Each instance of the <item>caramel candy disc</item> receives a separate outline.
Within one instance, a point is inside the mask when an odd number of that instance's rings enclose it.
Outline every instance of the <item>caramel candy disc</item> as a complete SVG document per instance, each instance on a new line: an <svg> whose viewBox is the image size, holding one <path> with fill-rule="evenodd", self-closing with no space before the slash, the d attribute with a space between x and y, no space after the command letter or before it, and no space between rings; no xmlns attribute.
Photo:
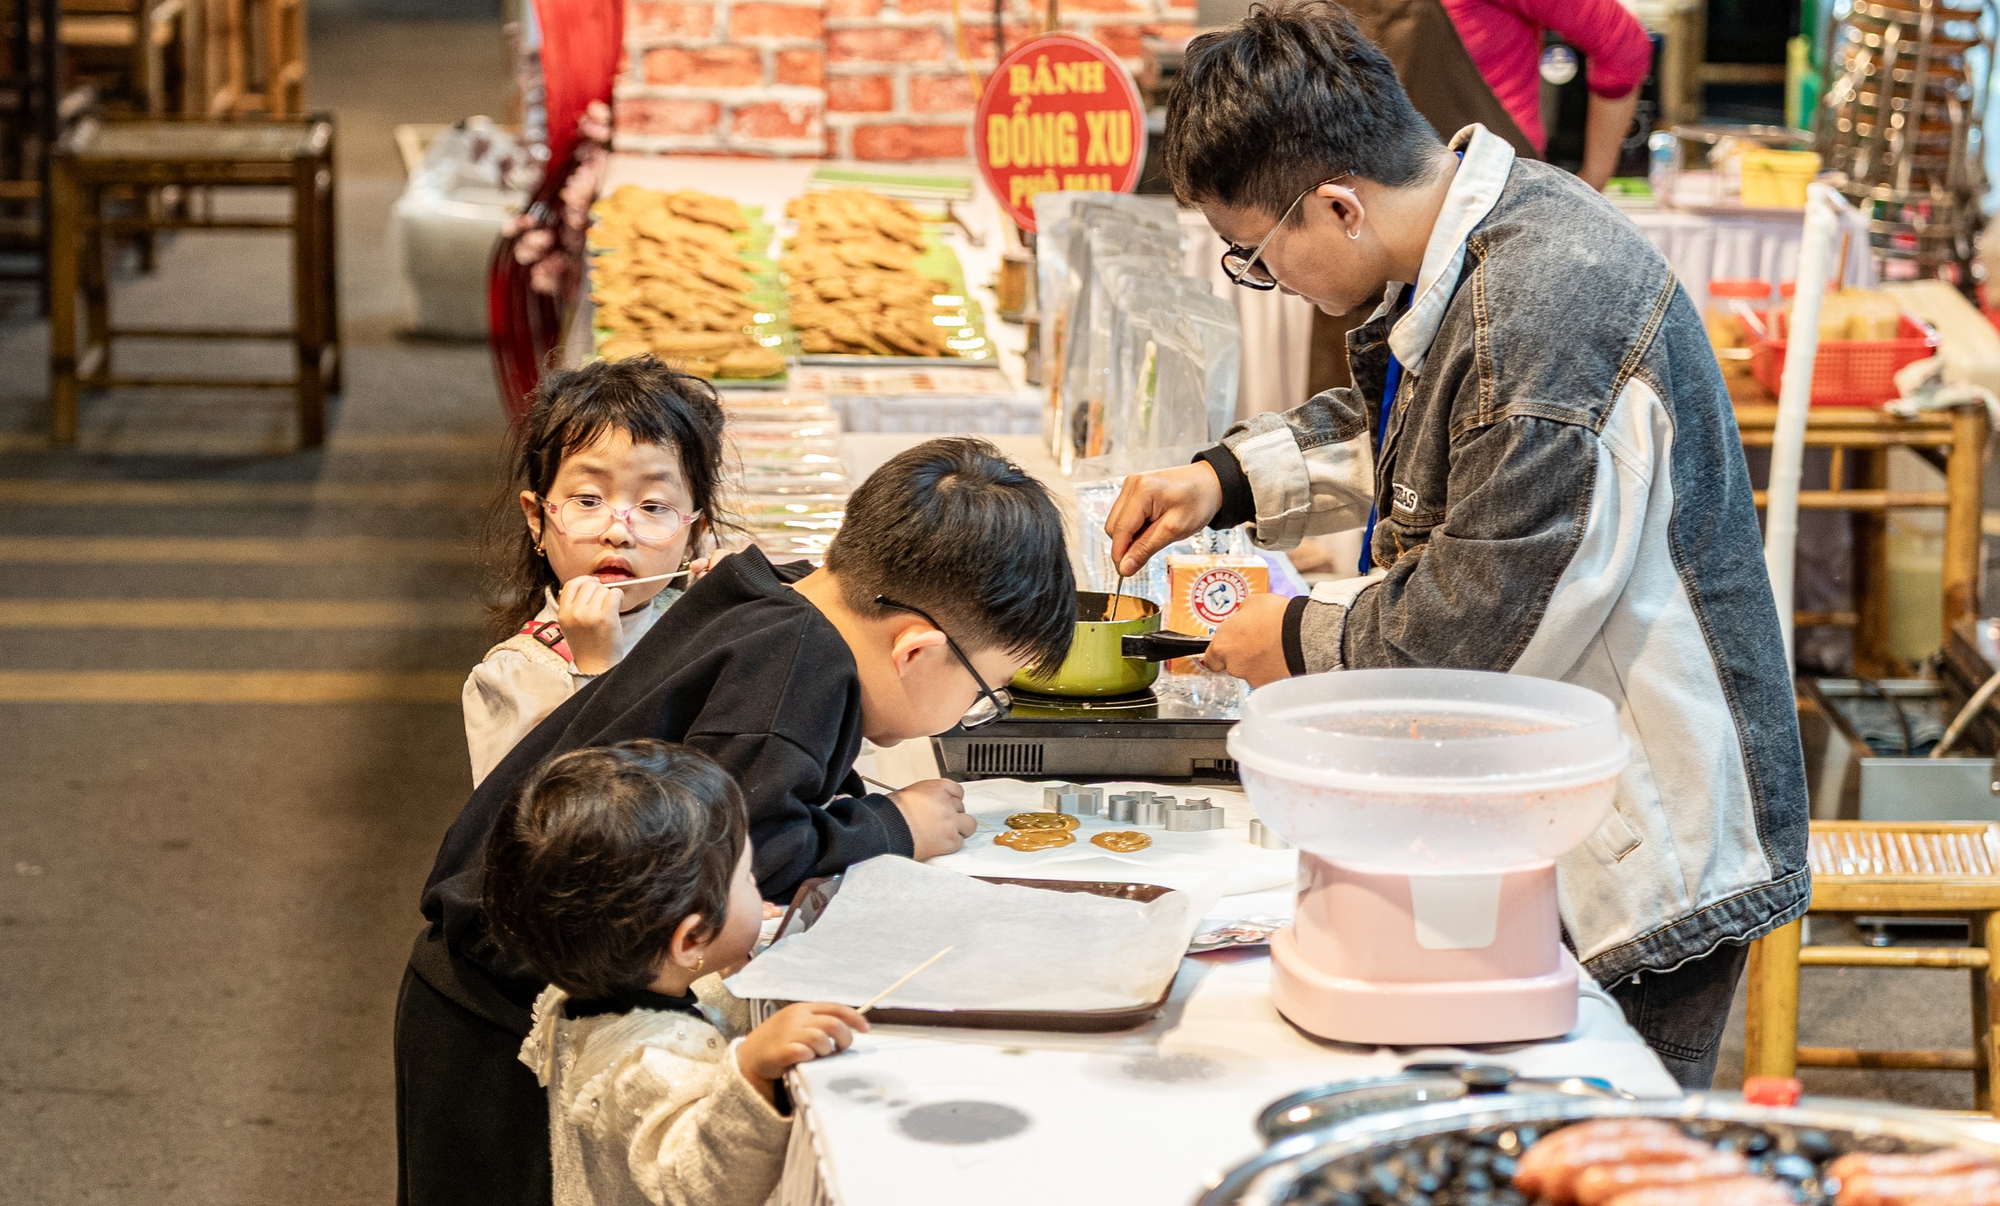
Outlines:
<svg viewBox="0 0 2000 1206"><path fill-rule="evenodd" d="M1110 831L1096 834L1089 840L1095 845L1114 852L1135 852L1149 847L1152 843L1151 836L1137 831Z"/></svg>
<svg viewBox="0 0 2000 1206"><path fill-rule="evenodd" d="M1065 829L1012 829L995 836L995 844L1023 852L1031 852L1071 845L1075 839L1072 833Z"/></svg>
<svg viewBox="0 0 2000 1206"><path fill-rule="evenodd" d="M1010 815L1005 822L1013 830L1075 830L1079 824L1078 818L1071 815L1046 811L1034 811Z"/></svg>

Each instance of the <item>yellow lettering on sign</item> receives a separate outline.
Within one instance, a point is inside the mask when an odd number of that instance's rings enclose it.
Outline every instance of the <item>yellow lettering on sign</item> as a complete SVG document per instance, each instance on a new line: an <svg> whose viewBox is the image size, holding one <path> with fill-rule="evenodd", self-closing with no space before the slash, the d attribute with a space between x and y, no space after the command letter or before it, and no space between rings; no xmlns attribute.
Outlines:
<svg viewBox="0 0 2000 1206"><path fill-rule="evenodd" d="M1105 142L1105 119L1110 115L1104 111L1086 111L1085 120L1088 137L1088 145L1084 161L1087 166L1109 163Z"/></svg>
<svg viewBox="0 0 2000 1206"><path fill-rule="evenodd" d="M1056 152L1055 165L1065 167L1075 167L1078 161L1078 148L1077 123L1075 114L1070 112L1062 112L1056 115L1055 123L1056 133Z"/></svg>
<svg viewBox="0 0 2000 1206"><path fill-rule="evenodd" d="M1047 55L1042 55L1037 58L1034 76L1034 92L1039 95L1053 94L1057 91L1055 81L1052 75Z"/></svg>
<svg viewBox="0 0 2000 1206"><path fill-rule="evenodd" d="M1133 157L1133 143L1132 120L1130 111L1121 109L1109 113L1107 136L1110 163L1114 166L1121 167L1128 165Z"/></svg>
<svg viewBox="0 0 2000 1206"><path fill-rule="evenodd" d="M1008 167L1011 163L1009 133L1009 120L1005 114L993 114L988 116L987 138L988 166L999 169Z"/></svg>

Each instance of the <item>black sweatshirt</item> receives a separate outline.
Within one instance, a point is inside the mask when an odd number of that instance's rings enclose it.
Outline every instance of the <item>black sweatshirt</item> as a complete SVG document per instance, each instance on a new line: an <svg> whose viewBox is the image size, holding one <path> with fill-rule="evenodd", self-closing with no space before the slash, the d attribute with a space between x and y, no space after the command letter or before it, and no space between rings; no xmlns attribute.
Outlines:
<svg viewBox="0 0 2000 1206"><path fill-rule="evenodd" d="M478 787L446 834L421 902L429 926L413 952L413 967L438 991L493 1022L525 1035L529 1007L545 981L494 944L480 911L482 851L500 810L537 764L555 753L645 737L681 742L710 756L735 777L748 805L754 869L765 898L785 903L808 877L833 874L877 854L913 854L913 841L897 807L883 795L868 795L852 767L863 742L859 676L851 653L838 631L809 601L785 585L812 568L804 563L777 568L755 549L731 555L676 602L615 668L586 686L521 740Z"/></svg>

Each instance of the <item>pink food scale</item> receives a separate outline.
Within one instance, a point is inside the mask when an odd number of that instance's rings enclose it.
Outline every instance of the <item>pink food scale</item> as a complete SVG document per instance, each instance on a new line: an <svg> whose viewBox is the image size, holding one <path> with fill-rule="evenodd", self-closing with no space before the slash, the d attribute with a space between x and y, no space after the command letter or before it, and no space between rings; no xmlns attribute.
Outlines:
<svg viewBox="0 0 2000 1206"><path fill-rule="evenodd" d="M1629 750L1612 703L1592 690L1558 682L1470 670L1352 670L1283 680L1252 692L1227 743L1245 790L1263 822L1300 849L1294 924L1272 938L1274 1004L1294 1025L1323 1038L1372 1045L1458 1045L1541 1040L1567 1034L1576 1024L1580 970L1562 940L1554 859L1588 839L1610 809Z"/></svg>

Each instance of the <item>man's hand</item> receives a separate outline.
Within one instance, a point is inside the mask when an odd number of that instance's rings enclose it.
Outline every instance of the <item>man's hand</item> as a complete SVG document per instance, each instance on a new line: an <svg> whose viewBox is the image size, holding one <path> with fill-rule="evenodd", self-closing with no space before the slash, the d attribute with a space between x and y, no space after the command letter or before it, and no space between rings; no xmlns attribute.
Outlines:
<svg viewBox="0 0 2000 1206"><path fill-rule="evenodd" d="M744 1076L769 1100L774 1099L774 1082L793 1066L842 1051L852 1043L855 1032L867 1032L871 1026L860 1012L846 1005L823 1003L798 1003L785 1007L749 1033L737 1049L737 1062Z"/></svg>
<svg viewBox="0 0 2000 1206"><path fill-rule="evenodd" d="M912 836L914 847L913 856L918 862L962 849L965 838L975 832L978 823L964 811L962 785L946 779L928 779L911 784L887 796L902 814Z"/></svg>
<svg viewBox="0 0 2000 1206"><path fill-rule="evenodd" d="M1186 466L1127 476L1105 524L1105 533L1111 538L1113 559L1121 576L1129 577L1137 573L1154 554L1169 544L1198 532L1218 513L1224 501L1220 482L1214 471L1205 461Z"/></svg>
<svg viewBox="0 0 2000 1206"><path fill-rule="evenodd" d="M603 583L593 576L585 575L566 582L558 601L558 619L578 672L591 675L601 674L615 665L619 655L619 616L622 604L622 591Z"/></svg>
<svg viewBox="0 0 2000 1206"><path fill-rule="evenodd" d="M1258 687L1290 676L1283 649L1283 622L1289 599L1275 594L1257 594L1249 597L1218 627L1207 651L1200 659L1208 669L1230 674Z"/></svg>

